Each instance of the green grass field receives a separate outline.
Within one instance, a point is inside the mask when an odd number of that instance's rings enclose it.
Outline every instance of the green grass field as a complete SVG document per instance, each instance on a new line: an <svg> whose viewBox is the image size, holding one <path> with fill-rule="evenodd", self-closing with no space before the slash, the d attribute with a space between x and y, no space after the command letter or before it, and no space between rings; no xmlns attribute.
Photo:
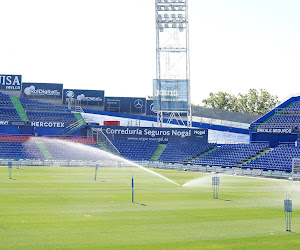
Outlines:
<svg viewBox="0 0 300 250"><path fill-rule="evenodd" d="M13 168L13 179L8 179L8 167L0 167L0 249L51 249L58 248L81 249L181 249L300 249L300 183L292 184L285 180L265 179L220 175L221 181L219 199L212 199L211 174L163 170L154 170L182 185L190 180L201 177L196 185L181 187L141 170L133 168L99 168L97 181L94 181L95 168L37 167L29 167ZM292 233L286 232L283 208L283 201L288 192L293 202ZM131 203L131 178L133 174L135 185L135 203Z"/></svg>

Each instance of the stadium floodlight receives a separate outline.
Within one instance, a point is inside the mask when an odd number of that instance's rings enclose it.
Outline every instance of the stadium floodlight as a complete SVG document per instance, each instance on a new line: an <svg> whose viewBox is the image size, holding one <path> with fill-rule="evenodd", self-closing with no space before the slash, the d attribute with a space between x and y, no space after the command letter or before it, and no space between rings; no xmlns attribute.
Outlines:
<svg viewBox="0 0 300 250"><path fill-rule="evenodd" d="M156 78L153 82L153 89L156 94L153 94L154 98L153 106L154 110L157 114L157 122L159 127L162 127L163 119L163 113L166 113L172 119L168 119L168 123L171 120L178 115L178 119L176 118L179 125L190 127L192 123L190 92L190 75L189 42L188 6L188 0L156 0L156 9L155 7L156 15ZM172 98L165 95L165 91L169 91L178 93L178 95ZM188 118L182 119L181 115ZM182 121L186 119L186 124Z"/></svg>

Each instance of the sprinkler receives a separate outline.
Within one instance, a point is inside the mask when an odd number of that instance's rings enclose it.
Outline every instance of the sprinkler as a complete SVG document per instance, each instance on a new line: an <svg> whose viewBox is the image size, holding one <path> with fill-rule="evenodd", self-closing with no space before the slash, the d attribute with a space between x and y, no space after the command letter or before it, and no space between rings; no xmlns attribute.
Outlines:
<svg viewBox="0 0 300 250"><path fill-rule="evenodd" d="M289 199L290 197L288 193L286 196L286 199L284 201L284 209L285 215L286 227L286 231L291 232L291 227L292 211L292 200Z"/></svg>
<svg viewBox="0 0 300 250"><path fill-rule="evenodd" d="M218 177L216 173L215 173L213 177L212 178L212 183L213 193L213 197L214 199L218 199L219 187L220 182L220 178Z"/></svg>

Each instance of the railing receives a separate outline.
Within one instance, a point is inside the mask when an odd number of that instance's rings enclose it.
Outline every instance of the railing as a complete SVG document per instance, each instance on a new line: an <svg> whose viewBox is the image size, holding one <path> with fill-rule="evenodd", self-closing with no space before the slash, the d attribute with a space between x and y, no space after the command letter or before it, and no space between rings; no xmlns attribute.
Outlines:
<svg viewBox="0 0 300 250"><path fill-rule="evenodd" d="M128 121L127 126L131 126L140 127L140 120L138 119L131 119L129 120Z"/></svg>
<svg viewBox="0 0 300 250"><path fill-rule="evenodd" d="M3 142L11 141L15 141L22 142L26 141L31 137L33 136L29 134L8 134L2 133L4 134L0 134L0 141L5 141Z"/></svg>
<svg viewBox="0 0 300 250"><path fill-rule="evenodd" d="M44 137L53 139L68 140L66 141L79 142L86 143L95 144L97 143L93 137L88 136L84 136L68 135L46 135L42 137Z"/></svg>
<svg viewBox="0 0 300 250"><path fill-rule="evenodd" d="M93 131L93 135L92 133L93 138L98 142L96 143L101 143L106 145L106 146L110 151L112 153L119 156L121 155L119 151L110 140L101 130L100 130Z"/></svg>
<svg viewBox="0 0 300 250"><path fill-rule="evenodd" d="M79 120L71 124L67 127L57 133L56 135L64 135L69 132L76 129L81 127L83 124L83 120L85 123L84 119L80 119L82 120Z"/></svg>
<svg viewBox="0 0 300 250"><path fill-rule="evenodd" d="M82 113L84 113L84 111L81 106L75 106L75 112Z"/></svg>
<svg viewBox="0 0 300 250"><path fill-rule="evenodd" d="M184 171L203 172L211 173L212 172L222 173L232 175L242 175L258 177L265 177L276 178L289 179L292 177L292 173L288 173L283 171L278 171L274 170L264 171L260 169L245 169L236 167L230 168L226 168L219 166L206 166L187 164L189 165L177 164L170 164L158 162L139 162L139 165L146 167L162 169L167 169ZM294 180L296 180L300 181L300 173L294 173L293 176Z"/></svg>
<svg viewBox="0 0 300 250"><path fill-rule="evenodd" d="M226 174L231 175L239 175L257 177L275 178L284 179L292 179L292 173L288 173L283 171L279 171L273 170L265 171L258 169L227 168L223 168L218 166L207 166L195 165L187 164L189 165L177 164L170 164L158 162L133 162L147 168L167 169L172 170L184 171L201 172L211 173L213 172ZM101 162L97 161L75 161L43 160L20 160L18 161L6 159L8 160L0 160L0 166L7 166L9 161L14 166L44 166L49 167L53 166L70 167L95 167L97 163L101 168ZM118 162L118 167L134 167L134 164L132 164L128 161L124 162ZM300 173L293 173L293 181L300 181Z"/></svg>
<svg viewBox="0 0 300 250"><path fill-rule="evenodd" d="M57 109L53 107L45 108L27 108L25 105L24 107L25 113L31 112L38 113L50 112L53 113L61 113L65 114L68 113L69 115L70 111L66 109L61 109L57 108Z"/></svg>
<svg viewBox="0 0 300 250"><path fill-rule="evenodd" d="M193 116L192 118L193 122L205 123L208 124L224 126L235 128L249 129L250 124L246 123L242 123L230 121L217 119L201 117Z"/></svg>

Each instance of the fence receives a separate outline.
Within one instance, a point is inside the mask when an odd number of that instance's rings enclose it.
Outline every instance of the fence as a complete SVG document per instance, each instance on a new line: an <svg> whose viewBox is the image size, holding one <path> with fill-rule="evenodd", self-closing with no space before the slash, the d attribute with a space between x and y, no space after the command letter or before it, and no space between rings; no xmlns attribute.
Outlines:
<svg viewBox="0 0 300 250"><path fill-rule="evenodd" d="M134 162L142 166L148 168L166 169L182 171L186 171L201 172L210 173L214 172L218 173L222 173L230 175L239 175L257 177L277 178L282 179L291 179L293 174L281 171L266 171L255 169L228 168L224 168L216 166L187 165L179 164L169 164L158 162ZM51 166L74 167L96 167L97 163L101 168L101 162L97 161L67 161L47 160L43 161L39 160L22 160L18 161L10 160L1 160L0 163L1 166L8 166L8 162L12 162L12 166ZM134 167L134 164L130 164L130 161L122 163L120 160L117 167ZM300 173L294 173L293 178L294 181L300 181Z"/></svg>

